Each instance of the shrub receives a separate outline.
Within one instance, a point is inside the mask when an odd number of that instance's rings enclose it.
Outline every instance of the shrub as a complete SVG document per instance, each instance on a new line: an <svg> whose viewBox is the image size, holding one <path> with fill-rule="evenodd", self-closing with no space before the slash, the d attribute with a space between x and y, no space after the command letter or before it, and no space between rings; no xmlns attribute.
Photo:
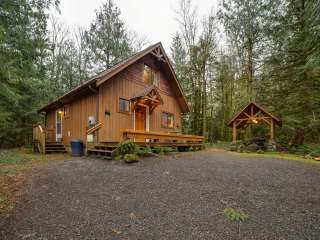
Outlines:
<svg viewBox="0 0 320 240"><path fill-rule="evenodd" d="M237 149L238 150L236 151L241 153L245 151L245 145L244 144L240 144Z"/></svg>
<svg viewBox="0 0 320 240"><path fill-rule="evenodd" d="M174 152L174 149L171 147L163 147L162 150L165 154L166 153Z"/></svg>
<svg viewBox="0 0 320 240"><path fill-rule="evenodd" d="M139 161L138 157L139 159L138 155L134 154L125 154L123 159L125 159L123 160L127 163L132 163L137 162Z"/></svg>
<svg viewBox="0 0 320 240"><path fill-rule="evenodd" d="M238 148L237 144L231 143L229 147L229 150L232 151L236 152Z"/></svg>
<svg viewBox="0 0 320 240"><path fill-rule="evenodd" d="M312 150L306 145L299 145L295 147L292 147L290 150L291 153L302 155L305 155L310 154Z"/></svg>
<svg viewBox="0 0 320 240"><path fill-rule="evenodd" d="M317 146L317 147L313 149L310 153L310 154L312 157L316 157L320 156L320 146Z"/></svg>
<svg viewBox="0 0 320 240"><path fill-rule="evenodd" d="M228 207L223 210L223 212L229 220L237 222L243 222L248 219L248 215L244 213L241 209L236 209Z"/></svg>
<svg viewBox="0 0 320 240"><path fill-rule="evenodd" d="M138 148L137 147L136 143L133 142L129 140L128 140L121 142L119 145L119 150L121 155L123 156L127 154L134 154L136 153Z"/></svg>
<svg viewBox="0 0 320 240"><path fill-rule="evenodd" d="M138 156L146 157L151 156L152 156L153 153L150 147L148 145L147 147L140 149L139 148L137 152Z"/></svg>
<svg viewBox="0 0 320 240"><path fill-rule="evenodd" d="M163 152L163 148L158 146L156 146L152 148L152 152L158 154Z"/></svg>

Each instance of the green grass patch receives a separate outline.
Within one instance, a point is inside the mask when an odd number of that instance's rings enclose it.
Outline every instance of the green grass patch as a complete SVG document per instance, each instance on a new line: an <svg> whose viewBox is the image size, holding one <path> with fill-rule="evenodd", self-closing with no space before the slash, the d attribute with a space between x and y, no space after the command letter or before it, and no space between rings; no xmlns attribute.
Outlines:
<svg viewBox="0 0 320 240"><path fill-rule="evenodd" d="M230 145L230 142L218 141L217 142L211 143L205 143L205 147L208 148L212 148L225 149L225 150L229 149Z"/></svg>
<svg viewBox="0 0 320 240"><path fill-rule="evenodd" d="M33 160L32 159L29 155L28 157L29 154L25 154L18 150L0 150L0 164L24 164Z"/></svg>
<svg viewBox="0 0 320 240"><path fill-rule="evenodd" d="M252 157L269 157L281 159L297 161L305 163L320 164L320 161L316 161L312 159L307 159L300 155L293 154L289 153L275 152L266 152L262 154L260 153L247 153L229 152L236 155Z"/></svg>

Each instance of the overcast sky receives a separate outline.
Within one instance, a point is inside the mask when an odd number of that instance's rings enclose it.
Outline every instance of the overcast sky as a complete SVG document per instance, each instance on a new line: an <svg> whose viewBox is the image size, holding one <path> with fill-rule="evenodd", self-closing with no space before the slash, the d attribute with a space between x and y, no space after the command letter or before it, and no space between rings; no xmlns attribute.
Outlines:
<svg viewBox="0 0 320 240"><path fill-rule="evenodd" d="M121 17L130 29L134 30L144 37L145 35L151 44L161 41L168 52L170 48L172 39L173 36L178 29L178 25L176 21L176 16L175 11L178 7L179 0L114 0L115 4L121 9ZM59 17L64 24L70 28L81 26L87 28L95 15L95 9L98 9L104 1L102 0L60 0L61 2L60 7L61 13ZM198 7L198 13L200 17L209 13L212 7L215 11L218 7L219 0L195 0L193 1Z"/></svg>

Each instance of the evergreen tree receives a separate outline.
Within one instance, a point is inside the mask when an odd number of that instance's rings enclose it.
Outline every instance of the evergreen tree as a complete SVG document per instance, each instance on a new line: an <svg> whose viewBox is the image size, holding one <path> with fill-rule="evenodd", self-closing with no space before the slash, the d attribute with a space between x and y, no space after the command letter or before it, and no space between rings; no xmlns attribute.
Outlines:
<svg viewBox="0 0 320 240"><path fill-rule="evenodd" d="M96 12L96 16L94 22L90 24L90 29L86 32L87 42L90 50L93 54L91 61L91 65L93 69L96 73L109 68L116 63L132 54L133 52L129 35L124 23L120 18L121 13L119 8L114 4L113 0L107 0L100 9Z"/></svg>
<svg viewBox="0 0 320 240"><path fill-rule="evenodd" d="M46 44L46 29L47 17L46 10L53 4L58 5L58 1L53 2L49 0L36 1L22 0L1 0L0 5L0 88L0 147L15 145L20 145L26 143L31 134L32 126L38 119L36 109L41 105L40 97L44 94L38 89L44 89L43 83L45 70L44 63Z"/></svg>

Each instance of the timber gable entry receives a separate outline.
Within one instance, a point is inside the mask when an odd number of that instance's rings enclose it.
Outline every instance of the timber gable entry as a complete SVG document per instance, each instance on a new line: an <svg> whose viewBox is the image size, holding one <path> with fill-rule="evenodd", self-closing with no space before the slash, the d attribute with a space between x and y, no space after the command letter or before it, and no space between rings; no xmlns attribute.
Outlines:
<svg viewBox="0 0 320 240"><path fill-rule="evenodd" d="M282 124L281 120L273 115L269 112L259 105L257 103L251 102L234 116L227 125L232 128L233 141L234 143L237 139L237 129L243 129L247 128L250 124L258 124L265 123L269 125L270 127L270 141L273 142L275 141L275 129L276 125L281 126Z"/></svg>
<svg viewBox="0 0 320 240"><path fill-rule="evenodd" d="M136 93L135 96L131 99L132 103L132 108L135 109L136 105L140 104L145 105L149 107L149 113L152 113L155 108L160 105L163 104L163 100L161 96L158 91L158 89L156 86L152 85L151 85Z"/></svg>

